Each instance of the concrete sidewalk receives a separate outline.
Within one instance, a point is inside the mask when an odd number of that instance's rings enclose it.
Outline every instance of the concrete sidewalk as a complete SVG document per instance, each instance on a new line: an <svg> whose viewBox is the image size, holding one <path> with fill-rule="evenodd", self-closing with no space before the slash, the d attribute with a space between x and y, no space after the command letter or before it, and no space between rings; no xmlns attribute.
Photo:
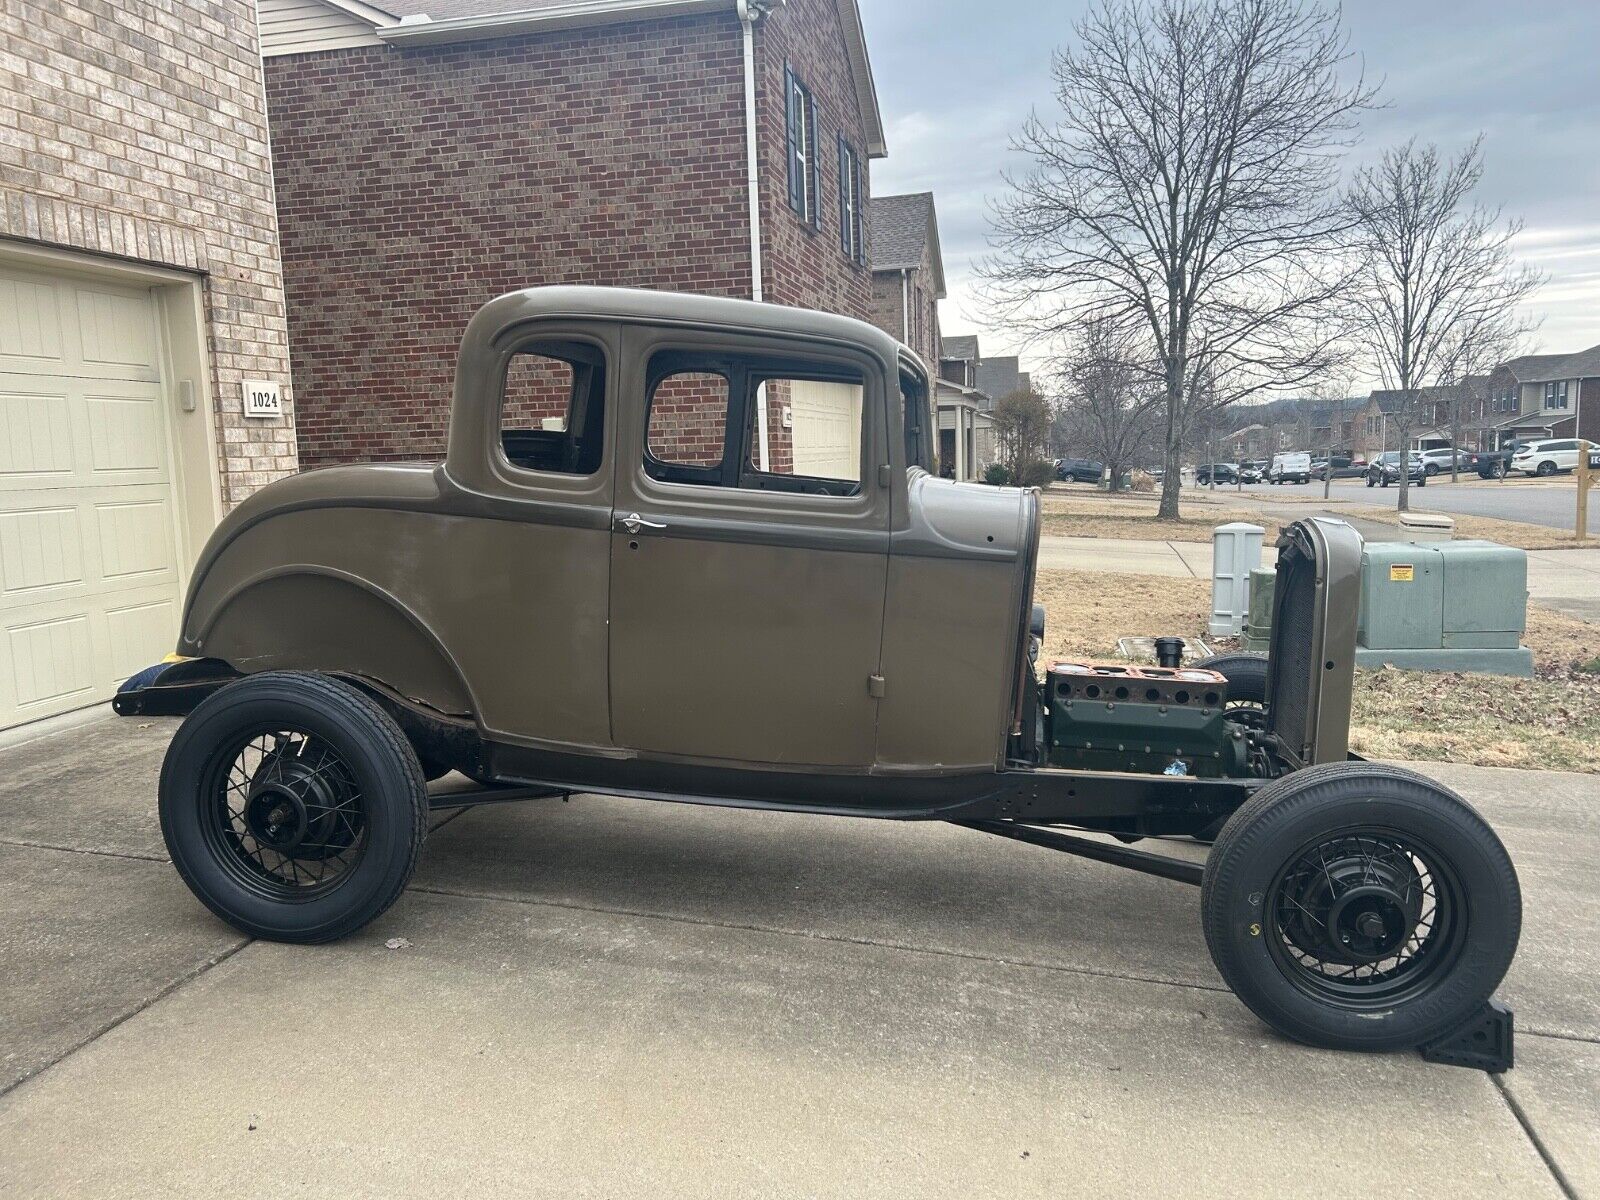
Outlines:
<svg viewBox="0 0 1600 1200"><path fill-rule="evenodd" d="M10 1196L850 1196L1326 1196L1330 1178L1348 1195L1600 1196L1600 885L1600 778L1428 765L1493 819L1521 868L1526 912L1522 951L1500 994L1518 1010L1518 1068L1500 1080L1403 1055L1368 1057L1309 1050L1272 1036L1222 986L1204 950L1196 890L933 823L868 822L593 798L488 807L439 823L413 887L375 926L330 947L250 943L208 916L164 860L154 816L156 772L174 721L108 721L0 753L0 1195Z"/></svg>
<svg viewBox="0 0 1600 1200"><path fill-rule="evenodd" d="M1041 539L1039 562L1041 568L1133 574L1210 580L1212 565L1211 543L1153 541L1044 535ZM1528 594L1534 603L1581 619L1600 622L1600 549L1528 550ZM1274 550L1264 548L1263 565L1273 562Z"/></svg>

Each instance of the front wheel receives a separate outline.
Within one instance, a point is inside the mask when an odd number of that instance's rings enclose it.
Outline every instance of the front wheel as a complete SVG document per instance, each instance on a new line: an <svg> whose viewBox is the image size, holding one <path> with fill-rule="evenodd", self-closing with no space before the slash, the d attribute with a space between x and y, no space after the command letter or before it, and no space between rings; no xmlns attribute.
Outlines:
<svg viewBox="0 0 1600 1200"><path fill-rule="evenodd" d="M220 918L251 936L301 943L327 942L349 934L381 914L397 899L415 868L427 829L427 797L422 768L399 726L370 697L337 680L310 673L275 672L246 677L209 696L183 722L169 747L161 772L159 806L162 832L175 867L196 896Z"/></svg>
<svg viewBox="0 0 1600 1200"><path fill-rule="evenodd" d="M1330 1048L1379 1051L1414 1047L1454 1031L1472 1016L1504 977L1516 950L1521 920L1520 890L1512 862L1491 827L1458 795L1421 775L1399 768L1352 762L1310 767L1268 784L1228 819L1208 859L1202 889L1203 928L1214 963L1235 994L1264 1022L1297 1041Z"/></svg>
<svg viewBox="0 0 1600 1200"><path fill-rule="evenodd" d="M1376 486L1376 481L1373 477L1369 475L1366 481L1366 486L1370 488Z"/></svg>

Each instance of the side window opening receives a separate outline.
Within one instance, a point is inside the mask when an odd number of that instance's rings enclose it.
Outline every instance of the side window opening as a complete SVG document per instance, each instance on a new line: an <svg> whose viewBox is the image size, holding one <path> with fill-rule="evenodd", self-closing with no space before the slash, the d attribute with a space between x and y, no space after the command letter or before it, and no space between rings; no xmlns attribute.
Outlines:
<svg viewBox="0 0 1600 1200"><path fill-rule="evenodd" d="M587 476L599 469L604 451L605 359L598 348L578 342L548 341L530 343L518 349L509 361L502 388L500 411L500 444L506 460L514 466L530 471Z"/></svg>
<svg viewBox="0 0 1600 1200"><path fill-rule="evenodd" d="M655 356L648 373L649 394L644 464L647 475L663 481L747 489L848 497L861 492L865 391L861 375L829 368L796 369L791 362L760 358L715 358L705 355L669 352Z"/></svg>

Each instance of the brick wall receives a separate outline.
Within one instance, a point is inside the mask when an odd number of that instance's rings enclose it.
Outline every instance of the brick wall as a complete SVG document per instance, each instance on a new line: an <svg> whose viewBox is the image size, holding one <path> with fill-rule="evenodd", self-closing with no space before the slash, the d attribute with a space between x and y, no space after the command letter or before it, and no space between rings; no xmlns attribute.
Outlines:
<svg viewBox="0 0 1600 1200"><path fill-rule="evenodd" d="M749 264L743 164L741 42L736 18L719 15L404 51L384 47L275 58L266 64L294 365L300 396L301 459L307 463L442 456L457 344L467 320L488 298L519 287L557 283L607 284L748 296Z"/></svg>
<svg viewBox="0 0 1600 1200"><path fill-rule="evenodd" d="M293 419L244 422L240 384L247 378L279 379L287 413L293 410L261 70L252 0L83 0L36 0L0 7L0 236L205 273L204 289L225 501L230 506L297 463Z"/></svg>
<svg viewBox="0 0 1600 1200"><path fill-rule="evenodd" d="M849 70L843 34L833 0L791 0L756 27L763 204L764 288L765 300L871 319L870 270L849 260L840 246L837 136L841 131L859 156L862 180L861 209L866 212L870 191L864 128ZM806 224L788 204L784 79L785 62L811 91L816 107L819 229Z"/></svg>

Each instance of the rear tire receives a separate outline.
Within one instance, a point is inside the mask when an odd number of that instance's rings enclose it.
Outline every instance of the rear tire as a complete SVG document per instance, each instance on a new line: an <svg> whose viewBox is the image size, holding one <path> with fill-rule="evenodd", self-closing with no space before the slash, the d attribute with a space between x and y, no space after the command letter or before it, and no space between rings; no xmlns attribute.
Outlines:
<svg viewBox="0 0 1600 1200"><path fill-rule="evenodd" d="M252 936L302 944L332 941L355 931L385 911L400 895L416 866L427 830L428 803L422 769L411 746L392 717L362 692L335 679L311 673L275 672L246 677L219 690L196 707L174 735L161 771L159 808L162 832L175 867L196 896L221 919Z"/></svg>
<svg viewBox="0 0 1600 1200"><path fill-rule="evenodd" d="M1535 473L1540 477L1547 478L1557 473L1557 467L1554 461L1547 460L1539 463Z"/></svg>
<svg viewBox="0 0 1600 1200"><path fill-rule="evenodd" d="M1208 859L1201 893L1205 937L1217 969L1242 1002L1276 1031L1305 1044L1341 1049L1387 1051L1418 1046L1461 1027L1496 989L1514 957L1521 924L1520 890L1512 863L1491 827L1457 794L1410 770L1349 761L1307 768L1266 785L1227 821Z"/></svg>

